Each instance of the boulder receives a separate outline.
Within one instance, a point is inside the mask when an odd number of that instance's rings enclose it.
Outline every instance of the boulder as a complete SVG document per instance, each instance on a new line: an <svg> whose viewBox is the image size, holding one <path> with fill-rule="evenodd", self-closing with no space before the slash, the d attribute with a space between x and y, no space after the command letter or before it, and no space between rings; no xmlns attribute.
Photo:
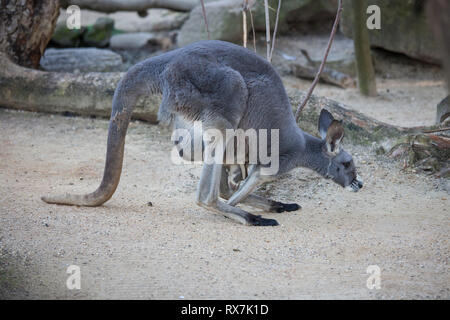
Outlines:
<svg viewBox="0 0 450 320"><path fill-rule="evenodd" d="M106 17L99 17L96 21L92 26L88 27L86 31L83 35L83 43L89 46L100 47L104 47L108 45L114 28L114 20L110 18Z"/></svg>
<svg viewBox="0 0 450 320"><path fill-rule="evenodd" d="M380 6L381 11L381 29L369 30L370 41L372 46L382 48L391 51L401 53L413 58L432 63L439 63L440 59L439 51L430 28L427 22L426 16L423 8L417 5L418 2L414 1L370 0L367 4ZM352 5L351 0L344 0L344 9L342 15L341 25L341 30L347 37L353 37L353 19L351 7Z"/></svg>
<svg viewBox="0 0 450 320"><path fill-rule="evenodd" d="M207 2L205 6L211 39L221 40L238 43L242 41L242 32L243 28L242 19L242 13L241 8L242 4L242 0L224 0L220 1ZM182 27L178 35L177 44L181 47L196 41L209 39L205 26L202 12L202 8L200 5L191 10L189 17Z"/></svg>
<svg viewBox="0 0 450 320"><path fill-rule="evenodd" d="M337 0L283 0L280 10L279 25L279 29L281 32L287 30L288 26L294 26L299 23L333 19L335 17L337 9ZM256 1L253 7L255 29L259 31L265 31L265 15L263 1ZM274 28L276 16L276 12L278 5L278 0L269 0L269 7L275 10L269 10L271 30Z"/></svg>
<svg viewBox="0 0 450 320"><path fill-rule="evenodd" d="M286 37L278 37L272 63L276 67L278 71L285 75L293 72L295 75L295 65L299 65L311 67L317 71L322 61L327 45L329 38L329 34L317 35L306 35L299 34ZM337 34L333 42L325 67L354 77L356 76L356 68L353 41L339 34ZM309 59L301 52L307 52Z"/></svg>
<svg viewBox="0 0 450 320"><path fill-rule="evenodd" d="M449 122L450 124L450 96L448 96L440 102L437 106L436 120L436 124L443 124Z"/></svg>
<svg viewBox="0 0 450 320"><path fill-rule="evenodd" d="M168 10L162 9L153 9L148 11L148 15L144 18L140 18L140 24L136 20L134 23L142 30L147 30L151 32L158 31L168 31L173 30L180 29L183 24L187 19L189 15L188 13L180 12L176 12Z"/></svg>
<svg viewBox="0 0 450 320"><path fill-rule="evenodd" d="M139 32L133 33L118 34L111 37L110 42L110 48L115 49L137 49L142 48L149 44L153 44L161 46L165 49L169 48L172 44L172 38L170 34L166 32L151 33L147 32Z"/></svg>
<svg viewBox="0 0 450 320"><path fill-rule="evenodd" d="M51 39L51 43L56 46L61 47L78 47L81 41L81 37L85 29L86 28L75 29L71 29L67 28L65 21L61 21L63 22L58 23L54 31Z"/></svg>
<svg viewBox="0 0 450 320"><path fill-rule="evenodd" d="M341 36L337 36L334 40L333 44L328 56L326 64L326 68L334 69L340 72L348 74L352 76L356 76L356 65L353 41L345 38ZM325 36L317 36L313 38L305 48L309 54L311 61L308 62L318 69L318 68L322 62L329 38L329 34Z"/></svg>
<svg viewBox="0 0 450 320"><path fill-rule="evenodd" d="M40 63L42 68L47 71L66 72L99 72L122 71L122 59L120 55L106 49L88 48L76 48L58 49L50 48L45 51Z"/></svg>
<svg viewBox="0 0 450 320"><path fill-rule="evenodd" d="M184 12L176 12L171 10L154 8L147 10L145 16L140 16L137 12L127 11L120 11L108 14L101 12L84 9L81 10L81 26L86 27L92 25L101 17L107 17L114 20L114 27L118 30L128 32L143 32L166 31L179 29L188 17L190 13ZM61 9L58 19L58 24L62 24L65 25L69 15L65 9Z"/></svg>
<svg viewBox="0 0 450 320"><path fill-rule="evenodd" d="M205 7L210 31L211 35L211 39L224 40L237 43L242 43L242 0L210 0L205 2ZM280 11L279 26L279 32L287 31L288 27L300 22L306 22L333 18L335 16L337 7L337 0L283 0ZM178 36L178 43L180 47L199 40L207 39L207 35L204 24L201 5L199 5L191 11L189 18L184 24ZM263 1L253 1L249 1L253 15L254 21L254 26L257 31L265 31L265 13ZM273 30L275 23L278 0L269 0L271 28ZM251 32L250 18L247 14L248 31Z"/></svg>

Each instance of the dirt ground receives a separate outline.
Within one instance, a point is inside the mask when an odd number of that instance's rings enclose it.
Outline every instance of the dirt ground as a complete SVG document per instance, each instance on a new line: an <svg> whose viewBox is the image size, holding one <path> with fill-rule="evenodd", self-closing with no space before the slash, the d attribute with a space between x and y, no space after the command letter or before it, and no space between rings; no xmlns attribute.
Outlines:
<svg viewBox="0 0 450 320"><path fill-rule="evenodd" d="M194 205L194 194L200 171L199 165L177 165L170 163L169 154L172 146L168 129L137 122L132 124L127 139L124 169L118 189L110 201L97 208L50 205L39 200L41 195L58 192L88 192L97 187L103 171L107 125L107 120L78 118L0 110L0 298L51 298L74 299L88 298L151 299L247 299L360 298L365 299L450 298L449 257L449 181L402 171L402 164L376 155L373 148L345 145L354 157L366 186L358 193L351 193L309 171L296 169L283 179L259 189L258 193L285 202L297 202L304 207L298 212L264 215L278 220L279 227L252 227L244 226ZM66 288L67 267L75 264L81 269L81 290L70 290ZM381 289L368 289L366 269L372 264L380 267Z"/></svg>

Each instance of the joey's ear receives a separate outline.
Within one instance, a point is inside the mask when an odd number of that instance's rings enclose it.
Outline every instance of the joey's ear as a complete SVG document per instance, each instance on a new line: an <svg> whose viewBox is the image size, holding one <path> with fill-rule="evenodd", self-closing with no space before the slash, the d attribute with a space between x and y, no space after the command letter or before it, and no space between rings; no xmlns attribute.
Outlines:
<svg viewBox="0 0 450 320"><path fill-rule="evenodd" d="M341 121L333 120L332 121L327 130L326 135L326 141L327 151L330 153L338 153L340 148L340 143L342 140L344 136L344 128Z"/></svg>
<svg viewBox="0 0 450 320"><path fill-rule="evenodd" d="M318 128L321 138L324 139L327 135L327 131L329 127L334 119L334 118L330 112L325 109L322 109L320 115L318 124Z"/></svg>

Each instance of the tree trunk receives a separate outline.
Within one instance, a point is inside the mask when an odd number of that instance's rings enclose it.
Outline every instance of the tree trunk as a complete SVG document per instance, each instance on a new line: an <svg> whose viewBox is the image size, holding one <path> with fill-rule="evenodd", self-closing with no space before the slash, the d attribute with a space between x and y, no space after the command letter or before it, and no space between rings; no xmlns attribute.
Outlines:
<svg viewBox="0 0 450 320"><path fill-rule="evenodd" d="M366 24L366 1L360 0L352 0L352 4L354 20L354 34L353 36L355 51L357 65L358 85L361 93L370 96L376 96L377 94L375 75L374 68L372 62L368 32Z"/></svg>
<svg viewBox="0 0 450 320"><path fill-rule="evenodd" d="M13 62L26 67L37 68L41 57L53 33L54 29L59 13L59 1L53 1L15 0L4 0L0 2L0 51L6 53Z"/></svg>

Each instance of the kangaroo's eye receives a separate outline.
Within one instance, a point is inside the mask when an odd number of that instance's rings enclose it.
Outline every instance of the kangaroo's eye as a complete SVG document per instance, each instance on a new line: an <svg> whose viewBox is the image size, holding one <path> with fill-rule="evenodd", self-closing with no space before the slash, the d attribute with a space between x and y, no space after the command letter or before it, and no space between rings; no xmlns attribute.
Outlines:
<svg viewBox="0 0 450 320"><path fill-rule="evenodd" d="M350 167L351 163L352 162L344 162L343 164L344 168L348 169Z"/></svg>

